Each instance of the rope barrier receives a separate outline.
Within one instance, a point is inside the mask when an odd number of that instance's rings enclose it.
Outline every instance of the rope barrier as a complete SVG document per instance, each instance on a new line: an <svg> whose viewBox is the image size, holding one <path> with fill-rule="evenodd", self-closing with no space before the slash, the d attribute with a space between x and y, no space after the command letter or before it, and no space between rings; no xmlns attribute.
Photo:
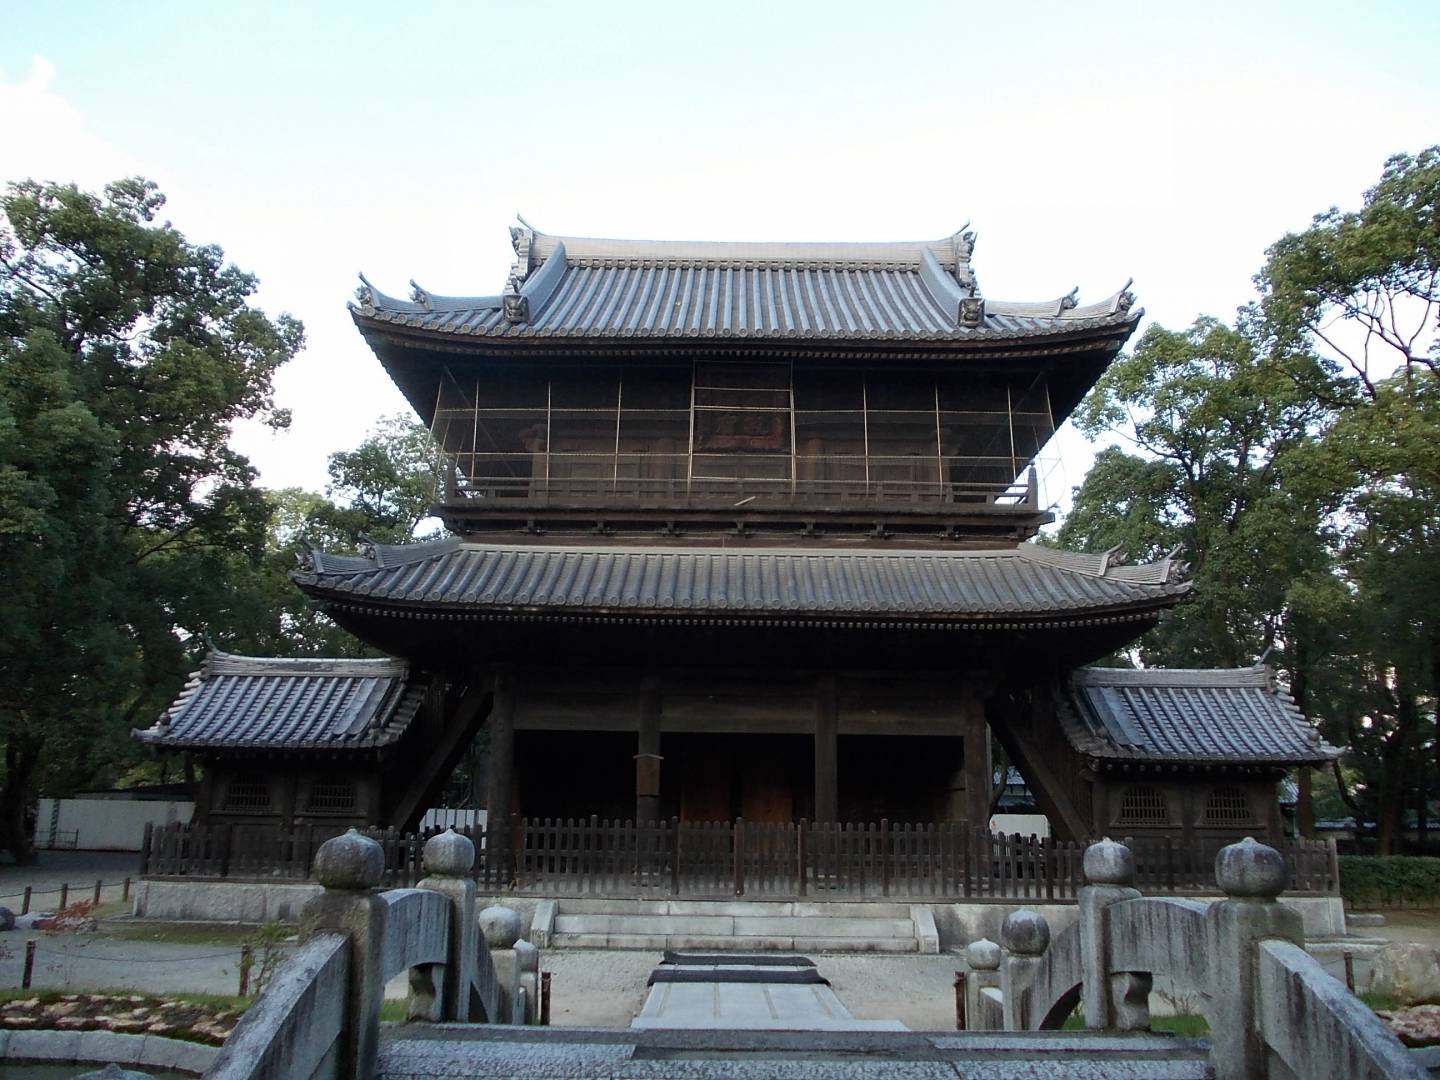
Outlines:
<svg viewBox="0 0 1440 1080"><path fill-rule="evenodd" d="M131 957L117 957L101 956L80 952L73 952L49 946L49 942L44 950L37 950L37 954L54 955L74 959L91 961L120 962L132 964L160 964L187 963L204 960L223 958L238 958L239 949L224 952L174 958L150 959Z"/></svg>

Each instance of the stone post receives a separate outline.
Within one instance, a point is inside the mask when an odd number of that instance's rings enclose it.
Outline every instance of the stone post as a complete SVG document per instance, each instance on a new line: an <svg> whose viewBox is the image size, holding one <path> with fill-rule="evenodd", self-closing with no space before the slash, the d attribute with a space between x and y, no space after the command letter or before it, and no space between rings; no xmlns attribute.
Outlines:
<svg viewBox="0 0 1440 1080"><path fill-rule="evenodd" d="M1115 973L1110 970L1110 936L1107 909L1118 902L1140 898L1141 894L1134 886L1135 870L1133 853L1124 845L1106 838L1088 847L1082 860L1086 884L1078 893L1079 928L1083 979L1082 1001L1087 1027L1093 1030L1150 1030L1148 999L1152 978L1148 973Z"/></svg>
<svg viewBox="0 0 1440 1080"><path fill-rule="evenodd" d="M1227 898L1209 905L1206 916L1210 955L1211 1059L1217 1080L1261 1080L1268 1075L1268 1052L1258 1027L1259 942L1276 938L1304 947L1301 915L1276 901L1288 878L1282 853L1249 837L1222 849L1216 857L1216 880Z"/></svg>
<svg viewBox="0 0 1440 1080"><path fill-rule="evenodd" d="M384 992L383 966L387 908L378 891L385 865L382 846L354 829L323 843L315 855L314 876L326 891L307 902L300 919L301 941L320 933L340 933L350 938L350 974L344 1026L337 1044L336 1076L370 1080L375 1075L379 1036L380 1013Z"/></svg>
<svg viewBox="0 0 1440 1080"><path fill-rule="evenodd" d="M442 893L451 901L451 912L448 949L449 961L445 967L443 987L440 991L440 1019L464 1022L470 1019L471 986L474 979L478 945L478 928L476 918L476 884L470 876L476 856L473 841L451 829L430 838L425 844L422 856L426 877L419 881L418 887Z"/></svg>
<svg viewBox="0 0 1440 1080"><path fill-rule="evenodd" d="M1002 959L1002 952L999 945L985 938L980 938L966 948L965 955L968 971L965 987L967 1030L993 1030L995 1025L992 1019L993 1010L990 1005L990 999L982 992L986 989L999 989L1001 984L1000 970Z"/></svg>
<svg viewBox="0 0 1440 1080"><path fill-rule="evenodd" d="M1050 929L1044 917L1037 912L1021 909L1007 916L1002 926L1002 941L1006 954L1001 967L1004 1031L1022 1031L1030 1029L1030 1011L1029 992L1042 961L1042 957L1050 942Z"/></svg>
<svg viewBox="0 0 1440 1080"><path fill-rule="evenodd" d="M485 938L495 970L499 992L499 1014L491 1020L496 1023L523 1023L528 1007L524 1000L532 996L526 985L527 965L538 971L538 951L530 944L520 942L521 918L515 910L495 904L482 910L478 918L480 932Z"/></svg>

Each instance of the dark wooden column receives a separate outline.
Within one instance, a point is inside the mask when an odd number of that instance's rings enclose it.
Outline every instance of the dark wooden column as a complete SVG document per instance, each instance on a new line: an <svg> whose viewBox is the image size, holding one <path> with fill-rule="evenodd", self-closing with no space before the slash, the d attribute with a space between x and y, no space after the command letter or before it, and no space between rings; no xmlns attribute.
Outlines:
<svg viewBox="0 0 1440 1080"><path fill-rule="evenodd" d="M510 815L514 770L514 722L515 704L514 673L507 669L496 671L494 679L493 700L489 724L490 733L489 764L488 820L491 828L509 819Z"/></svg>
<svg viewBox="0 0 1440 1080"><path fill-rule="evenodd" d="M964 815L972 828L988 828L990 815L991 793L993 779L988 727L983 703L978 697L967 697L961 703L963 720L964 760Z"/></svg>
<svg viewBox="0 0 1440 1080"><path fill-rule="evenodd" d="M662 715L659 676L649 675L642 680L637 746L635 761L636 821L657 821L660 813L661 740L660 719Z"/></svg>
<svg viewBox="0 0 1440 1080"><path fill-rule="evenodd" d="M838 818L838 689L836 675L824 675L817 681L814 745L815 786L814 791L814 815L817 822L835 822Z"/></svg>
<svg viewBox="0 0 1440 1080"><path fill-rule="evenodd" d="M1313 799L1313 769L1302 765L1297 771L1297 786L1298 790L1296 814L1296 822L1298 835L1307 839L1313 839L1315 831L1315 817Z"/></svg>

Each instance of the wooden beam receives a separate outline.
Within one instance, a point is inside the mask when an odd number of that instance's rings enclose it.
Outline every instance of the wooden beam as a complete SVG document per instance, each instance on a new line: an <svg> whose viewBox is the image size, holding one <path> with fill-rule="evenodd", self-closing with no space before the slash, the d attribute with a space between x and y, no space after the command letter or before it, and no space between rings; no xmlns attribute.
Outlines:
<svg viewBox="0 0 1440 1080"><path fill-rule="evenodd" d="M1039 807L1050 820L1054 834L1058 839L1079 841L1090 836L1089 815L1071 799L1066 786L1054 766L1058 755L1052 750L1048 750L1021 728L1031 728L1029 718L1013 717L1002 723L992 724L991 729L1004 748L1012 763L1019 769ZM1067 755L1071 752L1053 710L1046 725L1047 737L1058 740ZM1050 698L1037 695L1040 701L1054 701ZM1037 722L1034 726L1037 731L1042 727Z"/></svg>
<svg viewBox="0 0 1440 1080"><path fill-rule="evenodd" d="M474 739L489 702L491 689L488 680L479 680L467 687L449 716L442 718L444 725L440 737L432 741L424 757L406 777L385 776L385 789L392 784L402 785L395 796L383 799L393 807L386 816L385 824L404 831L415 831L424 813L442 793L445 784Z"/></svg>

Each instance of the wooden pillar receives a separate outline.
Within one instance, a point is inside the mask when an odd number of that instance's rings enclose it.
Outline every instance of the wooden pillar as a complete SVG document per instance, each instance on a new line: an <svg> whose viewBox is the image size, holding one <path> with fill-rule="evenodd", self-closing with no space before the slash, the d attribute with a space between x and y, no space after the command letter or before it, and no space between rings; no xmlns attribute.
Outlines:
<svg viewBox="0 0 1440 1080"><path fill-rule="evenodd" d="M513 672L503 668L495 673L492 705L489 723L490 738L488 810L489 825L494 827L509 819L514 775L514 715L515 697Z"/></svg>
<svg viewBox="0 0 1440 1080"><path fill-rule="evenodd" d="M814 743L814 817L817 822L835 822L838 818L838 687L836 675L822 675L817 683Z"/></svg>
<svg viewBox="0 0 1440 1080"><path fill-rule="evenodd" d="M1313 798L1313 771L1310 767L1302 766L1297 770L1297 796L1296 823L1299 836L1309 839L1314 839L1315 821Z"/></svg>
<svg viewBox="0 0 1440 1080"><path fill-rule="evenodd" d="M647 674L642 681L635 771L636 821L656 821L660 815L661 739L660 721L661 715L661 702L659 677Z"/></svg>
<svg viewBox="0 0 1440 1080"><path fill-rule="evenodd" d="M989 828L991 793L993 779L988 725L986 720L983 702L974 696L962 701L964 753L963 767L964 779L964 815L972 828Z"/></svg>

